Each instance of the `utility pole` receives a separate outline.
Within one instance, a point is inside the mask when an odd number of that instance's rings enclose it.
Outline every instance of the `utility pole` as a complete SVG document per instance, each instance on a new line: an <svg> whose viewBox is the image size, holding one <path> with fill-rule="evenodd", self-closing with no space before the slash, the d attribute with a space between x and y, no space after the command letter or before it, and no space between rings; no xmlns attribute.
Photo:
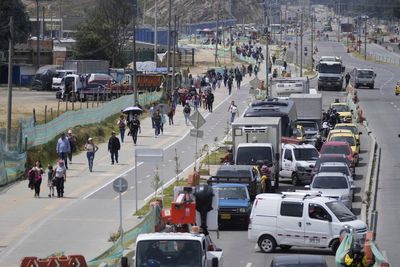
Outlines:
<svg viewBox="0 0 400 267"><path fill-rule="evenodd" d="M338 23L337 28L337 39L339 43L340 41L340 23L341 25L340 19L341 5L340 0L339 1L337 9L337 25Z"/></svg>
<svg viewBox="0 0 400 267"><path fill-rule="evenodd" d="M298 26L298 14L296 14L296 42L295 47L296 59L295 63L296 61L296 65L298 65L298 36L299 32L298 28L297 24Z"/></svg>
<svg viewBox="0 0 400 267"><path fill-rule="evenodd" d="M63 28L62 30L62 0L58 0L60 1L59 8L59 17L60 15L59 20L59 38L61 42L61 40L63 35L62 32Z"/></svg>
<svg viewBox="0 0 400 267"><path fill-rule="evenodd" d="M9 37L9 44L8 75L8 101L7 118L6 139L7 147L10 142L11 136L12 115L11 117L12 111L12 87L13 65L13 58L14 48L13 50L14 42L14 23L12 15L10 18L9 27L10 34Z"/></svg>
<svg viewBox="0 0 400 267"><path fill-rule="evenodd" d="M269 94L269 43L269 24L267 0L264 1L265 15L265 28L264 32L266 36L266 55L265 59L266 73L265 81L266 95L268 98Z"/></svg>
<svg viewBox="0 0 400 267"><path fill-rule="evenodd" d="M42 6L42 19L41 28L42 40L44 40L45 30L45 8L46 7Z"/></svg>
<svg viewBox="0 0 400 267"><path fill-rule="evenodd" d="M346 49L348 52L349 48L349 33L347 30L346 35ZM347 22L347 27L349 27L349 16Z"/></svg>
<svg viewBox="0 0 400 267"><path fill-rule="evenodd" d="M300 77L303 77L303 11L301 14L300 32Z"/></svg>
<svg viewBox="0 0 400 267"><path fill-rule="evenodd" d="M177 32L177 15L175 15L174 18L174 23L173 40L173 50L172 67L172 80L171 85L172 91L175 90L175 75L176 57L176 47L178 35Z"/></svg>
<svg viewBox="0 0 400 267"><path fill-rule="evenodd" d="M133 101L134 105L138 104L138 90L137 86L138 86L137 80L137 76L136 59L137 61L136 54L136 26L137 6L137 0L133 0L133 7L132 26L132 30L133 40L132 38L133 45L132 72L132 85L134 93L134 97Z"/></svg>
<svg viewBox="0 0 400 267"><path fill-rule="evenodd" d="M367 17L365 14L365 22L364 37L364 60L367 60Z"/></svg>
<svg viewBox="0 0 400 267"><path fill-rule="evenodd" d="M157 22L157 15L158 11L157 0L155 0L155 8L154 12L155 16L154 23L154 60L157 68L157 39L158 35Z"/></svg>
<svg viewBox="0 0 400 267"><path fill-rule="evenodd" d="M36 60L37 66L37 70L40 66L40 42L39 44L40 38L40 31L39 14L39 0L36 0L36 14L37 32L36 49L37 50L36 53L37 58Z"/></svg>
<svg viewBox="0 0 400 267"><path fill-rule="evenodd" d="M233 43L232 36L232 26L229 26L229 38L230 46L229 44L230 50L230 61L232 65L233 62L233 54L232 47Z"/></svg>
<svg viewBox="0 0 400 267"><path fill-rule="evenodd" d="M311 26L311 47L310 51L311 67L310 71L312 72L314 67L313 62L314 46L314 12L310 12Z"/></svg>
<svg viewBox="0 0 400 267"><path fill-rule="evenodd" d="M219 9L220 5L219 4L219 0L217 0L216 9L215 8L216 14L216 24L215 45L215 66L217 66L218 56L218 37L219 19Z"/></svg>
<svg viewBox="0 0 400 267"><path fill-rule="evenodd" d="M172 10L172 0L169 0L168 19L168 27L167 46L167 78L168 76L170 71L171 61L171 28ZM170 90L171 90L171 80L168 84L167 82L167 91Z"/></svg>

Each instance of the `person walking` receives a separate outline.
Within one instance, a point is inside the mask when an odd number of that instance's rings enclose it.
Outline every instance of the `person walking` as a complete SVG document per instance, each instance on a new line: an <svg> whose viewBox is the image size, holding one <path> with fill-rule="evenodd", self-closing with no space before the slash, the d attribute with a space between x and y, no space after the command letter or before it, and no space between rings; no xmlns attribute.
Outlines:
<svg viewBox="0 0 400 267"><path fill-rule="evenodd" d="M208 110L209 112L213 112L213 107L214 97L214 93L213 95L212 91L210 91L207 96L206 102L207 101Z"/></svg>
<svg viewBox="0 0 400 267"><path fill-rule="evenodd" d="M173 104L171 104L170 107L169 112L167 114L169 122L169 125L173 125L174 124L173 121L173 117L175 114L175 109Z"/></svg>
<svg viewBox="0 0 400 267"><path fill-rule="evenodd" d="M128 135L131 135L133 140L134 145L136 146L137 142L138 131L139 132L141 131L140 120L139 121L138 116L137 113L129 123L129 125L128 123L129 131Z"/></svg>
<svg viewBox="0 0 400 267"><path fill-rule="evenodd" d="M184 117L185 119L185 123L187 127L189 124L189 118L191 111L191 109L188 103L187 103L184 108L183 111Z"/></svg>
<svg viewBox="0 0 400 267"><path fill-rule="evenodd" d="M156 138L160 135L161 127L161 117L160 110L157 110L155 113L153 118L154 118L155 135L155 139Z"/></svg>
<svg viewBox="0 0 400 267"><path fill-rule="evenodd" d="M124 140L125 132L127 124L127 122L124 115L121 115L117 123L119 129L121 141L123 144Z"/></svg>
<svg viewBox="0 0 400 267"><path fill-rule="evenodd" d="M112 134L110 138L109 137L108 148L109 153L110 151L111 157L111 164L113 165L115 161L118 165L118 151L120 150L121 146L120 142L118 138L116 135L115 131L112 131Z"/></svg>
<svg viewBox="0 0 400 267"><path fill-rule="evenodd" d="M40 198L40 188L42 180L42 175L44 172L41 165L40 161L36 161L35 164L35 165L29 172L29 174L28 174L31 180L30 184L31 183L33 183L33 185L35 192L34 197Z"/></svg>
<svg viewBox="0 0 400 267"><path fill-rule="evenodd" d="M66 181L67 176L66 173L66 168L64 165L64 161L60 160L59 160L57 165L53 173L53 183L55 184L57 192L57 198L64 197L64 184Z"/></svg>
<svg viewBox="0 0 400 267"><path fill-rule="evenodd" d="M87 142L85 146L86 153L88 161L89 171L92 172L93 170L93 165L95 154L98 150L99 149L97 145L93 143L93 138L89 137Z"/></svg>
<svg viewBox="0 0 400 267"><path fill-rule="evenodd" d="M47 183L49 190L48 198L54 197L54 192L55 182L53 182L54 173L53 166L49 164L48 166L48 170L47 175L48 173L48 179Z"/></svg>
<svg viewBox="0 0 400 267"><path fill-rule="evenodd" d="M241 85L242 79L242 75L239 70L236 74L235 78L236 80L237 85L237 89L239 90Z"/></svg>
<svg viewBox="0 0 400 267"><path fill-rule="evenodd" d="M253 68L252 64L249 64L248 68L247 66L247 71L248 71L250 78L252 76Z"/></svg>
<svg viewBox="0 0 400 267"><path fill-rule="evenodd" d="M154 121L154 116L156 112L155 107L155 103L153 103L153 104L149 110L149 112L151 119L152 123L152 127L154 130L155 126Z"/></svg>
<svg viewBox="0 0 400 267"><path fill-rule="evenodd" d="M60 159L64 160L66 169L68 169L68 163L67 165L68 155L70 152L71 151L70 144L69 140L66 138L65 133L62 133L60 137L57 142L56 149L56 151Z"/></svg>
<svg viewBox="0 0 400 267"><path fill-rule="evenodd" d="M350 76L349 72L345 75L346 89L348 87L351 76Z"/></svg>
<svg viewBox="0 0 400 267"><path fill-rule="evenodd" d="M227 83L228 83L228 90L230 96L231 94L233 82L233 78L230 76Z"/></svg>
<svg viewBox="0 0 400 267"><path fill-rule="evenodd" d="M70 150L68 154L69 163L72 164L72 160L73 152L77 151L76 150L76 138L73 134L71 129L69 129L66 136L69 142L70 146Z"/></svg>
<svg viewBox="0 0 400 267"><path fill-rule="evenodd" d="M238 114L238 110L237 106L234 101L232 101L228 109L229 114L230 112L230 116L229 120L230 124L232 124L234 120L236 115Z"/></svg>
<svg viewBox="0 0 400 267"><path fill-rule="evenodd" d="M257 78L258 77L259 67L260 66L256 65L254 67L254 71L253 69L255 77Z"/></svg>
<svg viewBox="0 0 400 267"><path fill-rule="evenodd" d="M166 123L166 118L164 113L160 113L161 122L160 125L161 135L163 135L164 130L164 126Z"/></svg>
<svg viewBox="0 0 400 267"><path fill-rule="evenodd" d="M223 76L223 80L225 88L227 87L227 82L229 77L227 72L224 72Z"/></svg>

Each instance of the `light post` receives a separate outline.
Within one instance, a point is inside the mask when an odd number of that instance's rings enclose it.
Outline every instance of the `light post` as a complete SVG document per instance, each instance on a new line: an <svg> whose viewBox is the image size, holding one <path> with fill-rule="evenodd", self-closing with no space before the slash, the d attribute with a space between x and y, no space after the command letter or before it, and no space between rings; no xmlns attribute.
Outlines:
<svg viewBox="0 0 400 267"><path fill-rule="evenodd" d="M40 66L40 47L39 43L40 37L40 31L39 14L39 0L36 0L36 12L37 34L36 46L37 52L36 50L37 62L37 68L41 67Z"/></svg>

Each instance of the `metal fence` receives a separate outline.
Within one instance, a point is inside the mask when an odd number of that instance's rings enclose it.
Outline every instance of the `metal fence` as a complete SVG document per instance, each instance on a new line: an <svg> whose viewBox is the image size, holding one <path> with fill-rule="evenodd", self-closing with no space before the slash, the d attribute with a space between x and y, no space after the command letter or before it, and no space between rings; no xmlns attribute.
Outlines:
<svg viewBox="0 0 400 267"><path fill-rule="evenodd" d="M25 119L21 119L19 129L14 129L12 134L13 140L6 147L4 135L4 129L0 129L0 186L14 181L23 175L25 171L25 164L27 156L26 150L35 146L45 144L67 129L80 125L84 125L98 123L111 116L118 113L123 109L133 104L133 95L126 95L94 108L89 109L71 110L64 113L58 117L44 124L35 125L34 118ZM140 105L144 106L160 100L164 92L160 91L159 92L145 93L138 96Z"/></svg>

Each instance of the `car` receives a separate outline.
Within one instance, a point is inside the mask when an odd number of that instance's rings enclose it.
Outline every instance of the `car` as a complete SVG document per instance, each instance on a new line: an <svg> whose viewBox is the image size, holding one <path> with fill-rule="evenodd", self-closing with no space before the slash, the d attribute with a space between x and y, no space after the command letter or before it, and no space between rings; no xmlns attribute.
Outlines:
<svg viewBox="0 0 400 267"><path fill-rule="evenodd" d="M343 141L328 141L323 144L323 145L320 150L320 154L344 154L348 159L351 163L351 167L355 167L357 162L358 162L358 154L353 153L353 152L350 146L347 142Z"/></svg>
<svg viewBox="0 0 400 267"><path fill-rule="evenodd" d="M306 185L305 188L310 190L319 192L323 196L336 199L341 201L345 204L348 209L352 210L352 205L354 185L351 185L350 181L348 176L340 172L322 172L315 175L310 185Z"/></svg>
<svg viewBox="0 0 400 267"><path fill-rule="evenodd" d="M305 135L305 139L311 139L318 135L320 130L318 123L316 121L308 120L299 120L295 122L295 126L300 125L304 128Z"/></svg>
<svg viewBox="0 0 400 267"><path fill-rule="evenodd" d="M336 103L331 103L330 107L331 109L333 108L338 112L341 122L352 122L352 112L350 109L350 108L347 103L341 102L334 102Z"/></svg>
<svg viewBox="0 0 400 267"><path fill-rule="evenodd" d="M359 128L354 124L352 123L337 123L335 126L334 130L351 130L354 135L358 144L359 146L360 144L360 135L363 133L357 129Z"/></svg>
<svg viewBox="0 0 400 267"><path fill-rule="evenodd" d="M396 96L400 94L400 81L397 82L394 92L395 90L395 94Z"/></svg>
<svg viewBox="0 0 400 267"><path fill-rule="evenodd" d="M354 186L354 176L349 167L346 163L340 162L326 162L321 164L319 169L317 173L326 172L324 173L334 172L338 172L342 173L347 176L350 182L351 186ZM353 191L352 199L354 202L354 189Z"/></svg>
<svg viewBox="0 0 400 267"><path fill-rule="evenodd" d="M347 142L350 145L353 152L359 154L360 150L360 146L359 146L353 133L349 130L332 130L328 135L327 141L343 141Z"/></svg>
<svg viewBox="0 0 400 267"><path fill-rule="evenodd" d="M324 257L319 255L280 255L274 257L270 265L270 267L308 267L312 266L313 267L326 267L328 266Z"/></svg>
<svg viewBox="0 0 400 267"><path fill-rule="evenodd" d="M312 175L314 176L318 171L320 169L320 165L324 163L332 162L333 163L345 163L350 169L354 177L355 173L355 169L356 168L352 167L352 162L343 154L320 154L320 156L313 167Z"/></svg>
<svg viewBox="0 0 400 267"><path fill-rule="evenodd" d="M244 226L247 228L252 205L251 202L248 190L246 185L242 184L226 183L212 185L214 186L212 187L218 189L219 195L218 225L221 226L228 224L231 224Z"/></svg>

